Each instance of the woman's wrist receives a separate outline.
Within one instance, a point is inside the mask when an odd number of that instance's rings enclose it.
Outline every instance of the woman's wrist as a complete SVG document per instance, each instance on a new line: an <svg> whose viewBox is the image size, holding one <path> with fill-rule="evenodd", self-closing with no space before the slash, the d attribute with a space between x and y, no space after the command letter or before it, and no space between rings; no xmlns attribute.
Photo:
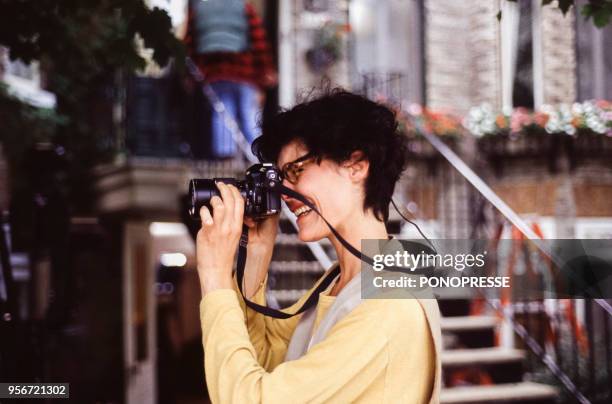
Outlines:
<svg viewBox="0 0 612 404"><path fill-rule="evenodd" d="M233 280L231 276L211 276L202 278L200 282L202 297L211 292L216 290L223 289L234 289L234 285Z"/></svg>
<svg viewBox="0 0 612 404"><path fill-rule="evenodd" d="M265 281L265 275L257 282L259 283L254 284L251 289L247 290L245 290L245 297L250 300L252 300L255 295L260 288L264 287Z"/></svg>
<svg viewBox="0 0 612 404"><path fill-rule="evenodd" d="M245 267L245 275L244 292L246 297L250 299L261 286L265 280L271 260L271 254L263 254L259 255L247 255L247 261Z"/></svg>

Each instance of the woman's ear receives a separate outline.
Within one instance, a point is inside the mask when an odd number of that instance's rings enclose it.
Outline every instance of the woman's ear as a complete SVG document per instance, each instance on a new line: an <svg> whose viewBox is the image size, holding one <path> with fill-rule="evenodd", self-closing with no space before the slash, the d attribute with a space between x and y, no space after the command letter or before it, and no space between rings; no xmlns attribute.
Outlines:
<svg viewBox="0 0 612 404"><path fill-rule="evenodd" d="M369 162L364 156L363 152L359 151L356 151L351 154L350 158L344 165L348 170L349 175L350 179L356 182L364 181L367 177L369 168Z"/></svg>

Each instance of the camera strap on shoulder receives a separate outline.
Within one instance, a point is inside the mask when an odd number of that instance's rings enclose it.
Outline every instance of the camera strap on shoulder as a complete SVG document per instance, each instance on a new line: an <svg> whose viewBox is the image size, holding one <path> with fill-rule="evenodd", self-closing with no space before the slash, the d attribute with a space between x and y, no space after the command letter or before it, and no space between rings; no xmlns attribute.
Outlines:
<svg viewBox="0 0 612 404"><path fill-rule="evenodd" d="M248 231L248 227L244 224L243 227L238 253L237 262L237 280L238 286L244 301L247 306L252 309L267 316L282 319L286 319L302 313L307 310L316 305L319 297L319 293L323 292L340 273L340 267L336 266L317 286L301 307L293 313L289 313L258 304L249 300L244 294L242 285L243 283L247 253Z"/></svg>

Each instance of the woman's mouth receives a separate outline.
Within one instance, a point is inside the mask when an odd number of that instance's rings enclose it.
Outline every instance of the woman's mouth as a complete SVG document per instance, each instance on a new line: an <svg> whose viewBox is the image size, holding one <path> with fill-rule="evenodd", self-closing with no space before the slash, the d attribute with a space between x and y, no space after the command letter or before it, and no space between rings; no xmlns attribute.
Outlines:
<svg viewBox="0 0 612 404"><path fill-rule="evenodd" d="M305 205L302 206L294 211L293 213L295 214L298 219L302 218L306 216L311 212L312 212L312 209Z"/></svg>

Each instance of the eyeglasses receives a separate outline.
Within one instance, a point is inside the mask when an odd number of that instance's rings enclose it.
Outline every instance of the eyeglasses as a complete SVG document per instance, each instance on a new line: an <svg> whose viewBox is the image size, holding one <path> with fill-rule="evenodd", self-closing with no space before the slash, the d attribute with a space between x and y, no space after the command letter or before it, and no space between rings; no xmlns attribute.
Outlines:
<svg viewBox="0 0 612 404"><path fill-rule="evenodd" d="M304 169L304 166L314 161L316 157L310 153L307 154L291 162L284 164L281 169L281 173L283 178L288 180L292 184L296 184L298 180L300 175Z"/></svg>

